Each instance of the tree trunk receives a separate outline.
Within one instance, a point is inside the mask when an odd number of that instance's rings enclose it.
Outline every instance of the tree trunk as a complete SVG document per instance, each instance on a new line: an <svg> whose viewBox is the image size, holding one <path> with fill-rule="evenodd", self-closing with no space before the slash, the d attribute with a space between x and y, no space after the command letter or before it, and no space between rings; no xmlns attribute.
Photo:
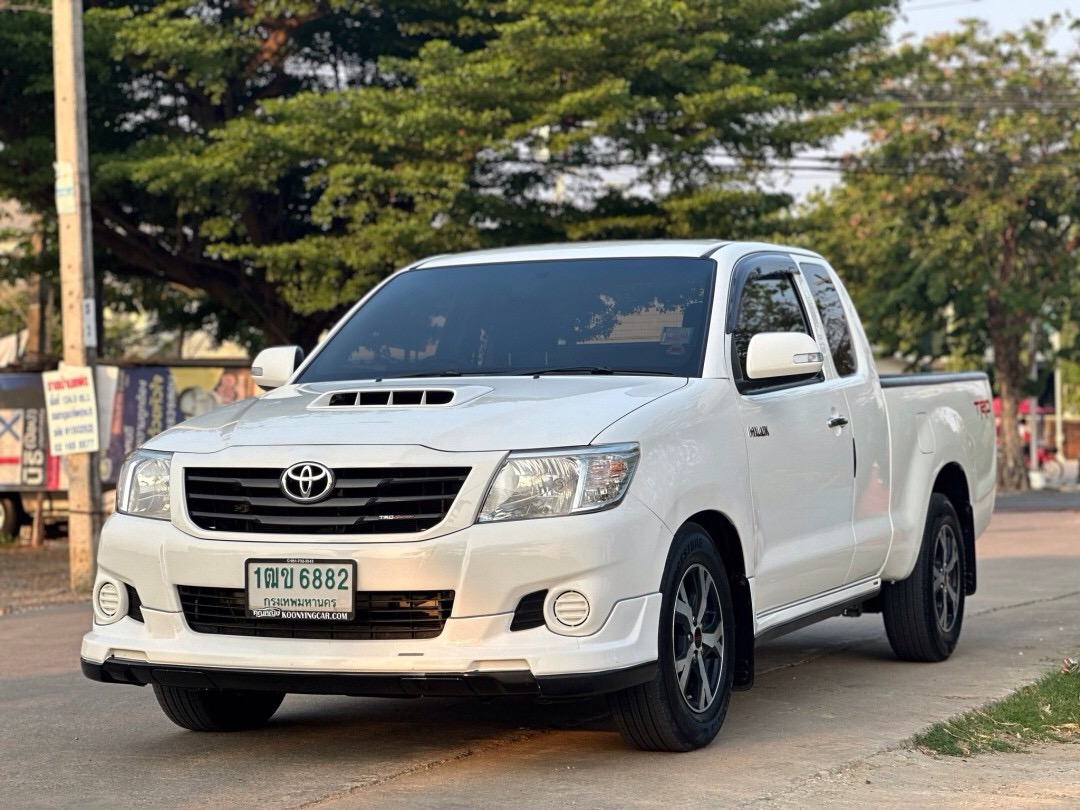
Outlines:
<svg viewBox="0 0 1080 810"><path fill-rule="evenodd" d="M997 482L1000 489L1005 492L1023 491L1030 488L1024 456L1025 442L1021 439L1017 410L1021 398L1018 389L1004 374L998 377L1000 400ZM1001 374L1001 365L997 364L998 373Z"/></svg>
<svg viewBox="0 0 1080 810"><path fill-rule="evenodd" d="M1024 491L1030 488L1024 457L1024 444L1021 440L1018 418L1018 408L1027 374L1022 358L1023 337L1027 324L1015 324L999 295L993 283L988 291L988 333L994 353L995 377L999 393L997 485L1004 492ZM1002 237L1002 256L999 271L1003 285L1007 287L1007 281L1015 266L1015 245L1012 228L1007 227Z"/></svg>

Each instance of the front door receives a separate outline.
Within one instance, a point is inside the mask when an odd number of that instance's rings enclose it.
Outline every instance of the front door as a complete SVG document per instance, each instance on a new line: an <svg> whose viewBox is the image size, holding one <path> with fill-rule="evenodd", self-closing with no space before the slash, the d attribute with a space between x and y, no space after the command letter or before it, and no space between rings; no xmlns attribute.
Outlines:
<svg viewBox="0 0 1080 810"><path fill-rule="evenodd" d="M732 374L739 392L739 409L747 452L756 520L755 611L761 615L839 588L847 581L855 546L852 526L854 462L852 438L846 423L847 405L841 381L826 373L752 381L743 374L749 340L758 332L801 332L814 335L796 275L799 271L789 257L766 255L749 257L736 267L729 315Z"/></svg>

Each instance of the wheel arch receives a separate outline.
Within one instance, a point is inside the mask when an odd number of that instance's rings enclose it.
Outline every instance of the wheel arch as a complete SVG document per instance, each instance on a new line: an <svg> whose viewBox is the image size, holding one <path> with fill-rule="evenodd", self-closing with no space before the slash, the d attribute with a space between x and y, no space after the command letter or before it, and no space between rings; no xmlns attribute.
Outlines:
<svg viewBox="0 0 1080 810"><path fill-rule="evenodd" d="M964 567L965 573L965 595L975 594L977 585L974 518L969 486L962 467L956 463L950 463L943 467L935 480L932 493L942 494L949 499L957 513L960 523L963 540Z"/></svg>
<svg viewBox="0 0 1080 810"><path fill-rule="evenodd" d="M735 642L734 651L734 673L733 690L747 690L754 684L754 616L750 589L746 574L745 558L738 531L728 517L721 512L709 510L696 513L688 518L686 522L700 525L708 534L727 571L734 609Z"/></svg>

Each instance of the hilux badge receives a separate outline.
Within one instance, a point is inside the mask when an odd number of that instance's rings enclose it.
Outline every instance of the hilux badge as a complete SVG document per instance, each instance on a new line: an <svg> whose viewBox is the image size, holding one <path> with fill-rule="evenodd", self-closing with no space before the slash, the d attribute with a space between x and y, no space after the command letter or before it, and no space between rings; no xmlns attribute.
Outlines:
<svg viewBox="0 0 1080 810"><path fill-rule="evenodd" d="M333 491L335 480L333 472L328 468L321 464L313 462L301 462L293 465L284 471L280 479L280 488L285 496L298 503L313 503L324 499Z"/></svg>

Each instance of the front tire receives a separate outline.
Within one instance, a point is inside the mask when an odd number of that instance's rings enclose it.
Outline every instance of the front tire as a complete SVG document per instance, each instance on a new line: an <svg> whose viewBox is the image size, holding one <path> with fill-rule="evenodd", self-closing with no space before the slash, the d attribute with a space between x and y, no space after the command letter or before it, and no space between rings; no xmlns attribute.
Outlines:
<svg viewBox="0 0 1080 810"><path fill-rule="evenodd" d="M652 681L612 694L608 700L615 722L625 741L641 750L666 751L688 751L703 747L714 739L724 721L730 698L733 675L734 632L732 599L726 570L708 534L699 525L687 524L675 535L661 586L662 594L657 675Z"/></svg>
<svg viewBox="0 0 1080 810"><path fill-rule="evenodd" d="M160 706L168 718L178 726L192 731L225 732L245 730L260 727L266 723L282 703L285 692L187 688L154 684L154 692Z"/></svg>
<svg viewBox="0 0 1080 810"><path fill-rule="evenodd" d="M947 659L952 653L958 641L962 625L965 601L966 569L962 530L953 504L943 495L935 494L931 497L921 549L913 572L906 580L885 585L882 594L882 609L887 636L894 651L903 661L936 662Z"/></svg>

